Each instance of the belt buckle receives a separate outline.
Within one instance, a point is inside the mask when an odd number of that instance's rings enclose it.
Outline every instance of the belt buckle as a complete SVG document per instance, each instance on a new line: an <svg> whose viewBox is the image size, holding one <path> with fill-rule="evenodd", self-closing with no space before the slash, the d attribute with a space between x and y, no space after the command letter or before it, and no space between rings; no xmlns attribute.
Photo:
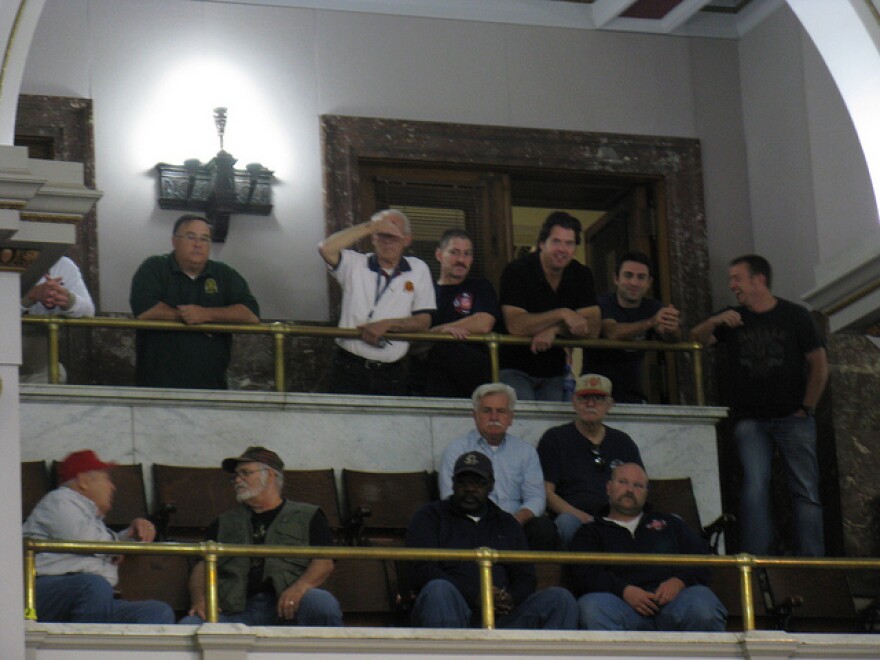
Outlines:
<svg viewBox="0 0 880 660"><path fill-rule="evenodd" d="M364 365L365 369L370 370L381 370L386 363L377 360L373 360L364 358Z"/></svg>

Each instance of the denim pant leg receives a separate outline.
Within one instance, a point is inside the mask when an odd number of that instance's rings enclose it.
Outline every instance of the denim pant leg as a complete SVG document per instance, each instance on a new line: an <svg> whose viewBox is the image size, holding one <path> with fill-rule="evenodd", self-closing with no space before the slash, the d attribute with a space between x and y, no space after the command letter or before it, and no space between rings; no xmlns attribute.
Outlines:
<svg viewBox="0 0 880 660"><path fill-rule="evenodd" d="M273 594L259 593L247 598L244 610L230 614L219 612L218 623L240 623L252 626L277 625L282 623L277 614L277 601ZM200 624L205 622L202 618L196 615L183 617L178 624Z"/></svg>
<svg viewBox="0 0 880 660"><path fill-rule="evenodd" d="M521 370L513 369L501 369L499 372L499 381L508 385L514 389L517 395L517 400L536 400L536 380Z"/></svg>
<svg viewBox="0 0 880 660"><path fill-rule="evenodd" d="M539 378L535 390L535 396L537 400L544 401L560 402L565 401L564 394L564 375L558 376Z"/></svg>
<svg viewBox="0 0 880 660"><path fill-rule="evenodd" d="M436 579L427 583L420 591L413 606L412 615L413 624L420 627L441 628L469 628L471 623L472 611L459 591L451 582L441 579Z"/></svg>
<svg viewBox="0 0 880 660"><path fill-rule="evenodd" d="M788 488L793 506L793 523L797 554L805 556L824 556L824 538L823 511L819 493L819 474L817 456L815 420L811 417L792 416L773 420L773 434L783 459Z"/></svg>
<svg viewBox="0 0 880 660"><path fill-rule="evenodd" d="M568 513L560 513L554 520L556 526L560 537L560 547L564 550L568 549L575 534L583 523L575 515Z"/></svg>
<svg viewBox="0 0 880 660"><path fill-rule="evenodd" d="M342 626L343 622L341 608L336 598L326 590L313 588L306 592L302 599L294 620L297 625L308 626Z"/></svg>
<svg viewBox="0 0 880 660"><path fill-rule="evenodd" d="M623 600L614 594L602 592L584 594L577 601L579 612L579 625L582 630L611 630L616 631L655 630L653 619L641 616Z"/></svg>
<svg viewBox="0 0 880 660"><path fill-rule="evenodd" d="M568 590L561 587L551 587L534 593L521 603L507 619L499 622L499 627L519 629L576 630L578 626L578 606L573 596Z"/></svg>
<svg viewBox="0 0 880 660"><path fill-rule="evenodd" d="M118 599L113 601L112 623L159 624L172 624L176 621L174 612L168 604L158 600L128 601Z"/></svg>
<svg viewBox="0 0 880 660"><path fill-rule="evenodd" d="M682 590L674 600L666 604L655 617L655 625L658 630L676 631L723 632L726 628L727 611L715 594L707 587L700 585L695 585Z"/></svg>
<svg viewBox="0 0 880 660"><path fill-rule="evenodd" d="M94 574L78 573L74 574L51 576L39 576L36 580L36 603L38 620L46 622L103 623L111 622L114 596L112 587L106 579Z"/></svg>
<svg viewBox="0 0 880 660"><path fill-rule="evenodd" d="M759 555L769 554L774 533L770 507L770 490L771 466L774 447L768 421L752 419L741 419L735 426L734 433L743 473L743 480L740 507L740 516L741 548L743 552Z"/></svg>

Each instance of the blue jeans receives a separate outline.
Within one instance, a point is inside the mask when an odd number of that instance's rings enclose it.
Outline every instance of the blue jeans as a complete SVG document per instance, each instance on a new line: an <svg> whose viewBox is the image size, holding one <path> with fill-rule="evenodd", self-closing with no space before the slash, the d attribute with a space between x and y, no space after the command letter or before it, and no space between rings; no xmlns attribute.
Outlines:
<svg viewBox="0 0 880 660"><path fill-rule="evenodd" d="M36 603L38 620L45 622L104 623L174 624L175 619L174 611L166 603L154 600L138 601L127 601L115 598L113 588L107 580L99 575L84 573L38 576L36 580Z"/></svg>
<svg viewBox="0 0 880 660"><path fill-rule="evenodd" d="M559 402L564 401L564 375L542 378L533 377L520 370L512 369L502 369L499 373L499 380L513 388L517 395L517 400L528 400L551 401Z"/></svg>
<svg viewBox="0 0 880 660"><path fill-rule="evenodd" d="M719 600L708 587L699 585L684 588L675 599L663 606L658 613L650 617L640 615L622 599L614 594L598 592L583 595L577 600L580 616L579 622L581 629L590 630L635 631L684 631L723 632L726 627L727 611Z"/></svg>
<svg viewBox="0 0 880 660"><path fill-rule="evenodd" d="M277 599L273 594L265 593L255 594L247 598L244 610L231 614L220 613L218 619L219 623L241 623L251 626L278 625L325 626L343 626L342 613L338 602L334 596L327 591L320 589L309 589L303 597L293 620L279 619L277 612ZM205 621L197 615L189 615L180 620L180 624L201 624Z"/></svg>
<svg viewBox="0 0 880 660"><path fill-rule="evenodd" d="M568 550L571 542L575 534L583 524L579 518L570 513L562 513L555 516L554 520L559 536L561 549Z"/></svg>
<svg viewBox="0 0 880 660"><path fill-rule="evenodd" d="M770 503L771 464L775 446L781 454L793 509L793 526L795 533L795 553L804 556L824 556L823 512L819 494L819 477L816 447L816 427L813 417L792 416L767 420L743 419L737 422L734 432L743 472L742 495L740 513L741 550L750 554L765 555L770 553L774 534Z"/></svg>
<svg viewBox="0 0 880 660"><path fill-rule="evenodd" d="M577 604L571 593L560 587L551 587L532 594L509 615L496 618L496 628L577 630ZM414 604L412 615L414 625L422 627L439 628L465 628L474 627L473 612L458 589L453 583L443 579L436 579L427 583L421 590Z"/></svg>

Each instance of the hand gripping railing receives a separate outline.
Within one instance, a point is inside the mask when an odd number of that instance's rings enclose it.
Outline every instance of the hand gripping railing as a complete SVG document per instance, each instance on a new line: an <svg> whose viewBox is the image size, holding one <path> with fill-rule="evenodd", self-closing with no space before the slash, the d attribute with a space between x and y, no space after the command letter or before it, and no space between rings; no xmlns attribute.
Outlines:
<svg viewBox="0 0 880 660"><path fill-rule="evenodd" d="M484 547L464 550L369 547L297 547L270 545L261 546L222 544L211 541L200 543L171 543L52 541L25 538L24 542L25 592L25 619L36 620L36 554L40 552L61 552L75 554L140 554L193 556L202 558L206 565L206 586L207 622L218 622L217 561L226 556L401 560L408 561L474 561L479 565L482 626L488 629L495 628L493 601L492 565L497 562L560 563L652 565L734 566L739 570L743 631L755 630L751 573L754 567L810 567L825 569L880 569L880 558L820 558L760 557L744 554L732 556L704 555L668 555L527 551L500 551Z"/></svg>
<svg viewBox="0 0 880 660"><path fill-rule="evenodd" d="M301 325L280 322L253 324L210 324L190 325L169 321L142 321L131 319L98 317L70 318L25 315L22 323L47 326L49 343L49 383L59 383L59 328L64 327L94 327L136 330L157 330L195 332L222 332L238 334L270 334L274 340L274 378L276 391L285 392L284 336L298 336L357 339L361 333L356 329ZM703 346L697 342L676 342L594 339L556 339L553 346L584 348L685 352L693 355L693 373L696 401L699 406L704 405L702 352ZM387 338L394 340L432 342L462 342L484 344L489 350L492 380L497 382L499 370L499 346L504 345L531 345L531 338L493 333L471 335L464 339L458 339L448 334L428 332L388 333Z"/></svg>

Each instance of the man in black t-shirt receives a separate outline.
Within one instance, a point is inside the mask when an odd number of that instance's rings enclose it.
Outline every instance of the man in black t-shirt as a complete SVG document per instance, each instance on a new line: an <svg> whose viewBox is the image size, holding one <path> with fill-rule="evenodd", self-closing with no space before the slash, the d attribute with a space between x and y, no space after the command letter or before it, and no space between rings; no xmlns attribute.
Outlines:
<svg viewBox="0 0 880 660"><path fill-rule="evenodd" d="M511 262L503 271L500 288L500 299L504 333L532 338L531 346L509 346L502 349L500 380L514 388L520 400L564 401L564 370L566 362L565 349L552 346L557 335L579 338L598 338L601 327L592 272L573 258L576 247L580 242L581 222L563 211L555 211L547 217L538 235L538 251Z"/></svg>
<svg viewBox="0 0 880 660"><path fill-rule="evenodd" d="M486 278L469 276L474 257L472 240L463 229L448 229L442 236L434 253L441 266L440 276L435 285L437 310L432 313L432 332L446 333L460 339L472 334L482 334L491 332L500 314L495 290ZM437 342L432 347L423 366L426 377L425 394L429 396L469 398L478 386L491 380L488 350L485 345L472 343Z"/></svg>
<svg viewBox="0 0 880 660"><path fill-rule="evenodd" d="M342 626L342 613L334 596L320 587L333 571L333 560L296 557L250 557L226 556L219 559L217 566L218 580L219 622L264 625ZM207 539L230 544L246 545L331 546L334 540L327 519L318 507L285 499L281 496L284 465L277 453L263 447L255 446L247 449L241 456L224 459L222 468L230 474L240 506L222 514L208 529ZM205 563L201 560L194 568L190 579L191 609L179 623L196 624L206 621Z"/></svg>
<svg viewBox="0 0 880 660"><path fill-rule="evenodd" d="M597 298L602 317L601 337L616 340L655 340L676 341L680 339L679 311L673 305L663 305L660 301L646 297L653 284L650 259L644 253L633 251L624 254L618 261L614 279L615 291L602 294ZM642 383L642 367L645 355L643 351L585 349L582 371L602 374L611 379L614 390L614 398L617 403L643 403L647 400Z"/></svg>
<svg viewBox="0 0 880 660"><path fill-rule="evenodd" d="M735 439L743 470L743 480L740 518L742 551L759 555L770 554L774 533L770 510L770 487L771 465L774 449L778 449L786 467L787 480L792 502L795 550L799 555L820 556L824 554L823 511L819 496L819 480L814 413L827 381L828 369L826 353L814 323L805 308L771 294L772 270L766 259L757 255L747 255L733 260L729 269L729 286L739 304L713 315L691 331L691 339L710 345L723 341L727 345Z"/></svg>

